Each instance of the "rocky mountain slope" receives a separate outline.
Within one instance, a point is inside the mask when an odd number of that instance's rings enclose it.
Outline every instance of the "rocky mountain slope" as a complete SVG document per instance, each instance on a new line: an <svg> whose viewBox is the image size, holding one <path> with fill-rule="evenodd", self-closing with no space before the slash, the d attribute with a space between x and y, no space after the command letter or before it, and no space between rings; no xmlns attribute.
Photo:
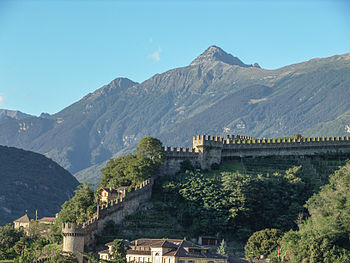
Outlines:
<svg viewBox="0 0 350 263"><path fill-rule="evenodd" d="M24 119L29 117L33 117L32 115L26 114L19 111L8 110L4 109L0 109L0 124L3 123L15 120L19 120Z"/></svg>
<svg viewBox="0 0 350 263"><path fill-rule="evenodd" d="M258 64L247 65L237 58L215 46L211 46L187 66L170 70L161 74L157 74L140 84L121 78L115 80L54 115L46 115L0 124L0 144L24 148L45 154L73 173L79 172L79 178L86 178L87 173L99 170L99 164L112 156L124 153L133 149L142 137L150 135L161 139L164 144L189 146L193 135L202 133L215 135L234 134L246 134L258 137L283 136L295 133L325 135L348 135L347 120L334 126L333 121L350 110L350 54L339 55L326 58L319 58L273 70L261 69ZM92 169L82 170L95 165Z"/></svg>
<svg viewBox="0 0 350 263"><path fill-rule="evenodd" d="M60 209L61 204L73 196L73 192L78 182L70 173L51 160L40 154L11 147L0 146L0 225L11 222L24 214L27 209L30 216L34 217L37 208L39 217L48 216L54 216Z"/></svg>

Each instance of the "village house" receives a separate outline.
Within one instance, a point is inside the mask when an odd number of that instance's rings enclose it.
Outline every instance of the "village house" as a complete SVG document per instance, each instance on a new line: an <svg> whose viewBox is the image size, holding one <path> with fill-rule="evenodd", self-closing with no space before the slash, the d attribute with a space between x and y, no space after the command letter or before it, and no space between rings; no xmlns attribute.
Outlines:
<svg viewBox="0 0 350 263"><path fill-rule="evenodd" d="M127 262L142 263L150 262L155 263L227 263L227 257L222 256L214 252L210 251L208 247L198 245L190 241L179 239L138 239L127 243L124 243L127 250L126 258ZM110 254L113 242L105 244L109 249L99 252L99 258L109 260L110 258Z"/></svg>
<svg viewBox="0 0 350 263"><path fill-rule="evenodd" d="M56 219L57 219L58 214L56 214L56 217L44 217L38 220L34 220L27 215L29 214L26 214L21 217L13 221L14 227L15 229L20 230L18 229L23 229L24 233L28 234L30 227L33 223L38 222L41 224L45 225L54 224ZM43 232L47 232L45 229Z"/></svg>
<svg viewBox="0 0 350 263"><path fill-rule="evenodd" d="M100 188L100 197L99 201L102 203L107 203L111 201L115 200L121 196L125 195L125 191L126 192L128 188L127 186L122 186L124 187L119 187L116 189L111 187L107 188Z"/></svg>
<svg viewBox="0 0 350 263"><path fill-rule="evenodd" d="M18 230L21 229L23 229L26 234L30 226L31 220L31 218L26 214L21 217L13 221L14 225L14 228Z"/></svg>

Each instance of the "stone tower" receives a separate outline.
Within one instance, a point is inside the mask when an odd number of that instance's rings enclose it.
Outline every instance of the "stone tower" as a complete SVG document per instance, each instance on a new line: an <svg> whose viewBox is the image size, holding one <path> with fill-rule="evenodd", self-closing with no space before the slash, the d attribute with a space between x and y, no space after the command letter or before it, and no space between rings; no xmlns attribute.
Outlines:
<svg viewBox="0 0 350 263"><path fill-rule="evenodd" d="M62 227L63 241L63 251L66 252L71 252L75 254L79 262L79 263L83 263L83 256L78 252L84 252L84 240L85 232L82 228L80 224L72 223L63 223Z"/></svg>
<svg viewBox="0 0 350 263"><path fill-rule="evenodd" d="M197 136L193 136L193 148L196 150L194 151L199 153L198 160L202 169L211 169L212 164L220 164L221 162L222 153L223 145L223 139L222 137L214 136L203 135L199 135Z"/></svg>

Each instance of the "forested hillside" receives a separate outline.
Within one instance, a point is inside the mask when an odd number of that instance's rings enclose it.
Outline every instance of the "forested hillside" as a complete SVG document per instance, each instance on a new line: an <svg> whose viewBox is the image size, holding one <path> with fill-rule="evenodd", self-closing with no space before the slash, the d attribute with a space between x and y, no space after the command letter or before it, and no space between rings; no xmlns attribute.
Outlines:
<svg viewBox="0 0 350 263"><path fill-rule="evenodd" d="M38 210L38 217L51 216L55 216L55 213L59 212L61 205L72 196L75 188L79 182L67 171L56 163L44 156L40 154L11 147L0 146L0 225L10 222L24 215L26 210L33 219L35 214L35 210Z"/></svg>
<svg viewBox="0 0 350 263"><path fill-rule="evenodd" d="M174 176L158 178L155 183L152 200L147 209L141 210L126 220L123 227L119 228L118 235L126 238L151 237L151 235L173 237L197 237L201 235L218 235L226 240L239 240L244 243L253 232L267 228L277 228L283 231L297 228L297 221L308 216L308 212L304 207L305 202L315 193L319 191L321 186L327 184L331 174L345 164L348 156L329 155L315 158L283 157L265 157L247 158L225 161L218 169L203 173L191 171L191 166L184 164L182 172Z"/></svg>

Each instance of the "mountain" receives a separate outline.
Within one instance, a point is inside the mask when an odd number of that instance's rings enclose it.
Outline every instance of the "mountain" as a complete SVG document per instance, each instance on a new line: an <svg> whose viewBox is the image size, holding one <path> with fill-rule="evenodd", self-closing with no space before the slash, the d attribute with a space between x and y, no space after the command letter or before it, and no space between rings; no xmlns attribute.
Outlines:
<svg viewBox="0 0 350 263"><path fill-rule="evenodd" d="M232 134L245 134L257 137L285 136L297 133L310 135L317 131L319 135L335 136L348 134L345 128L348 123L338 123L344 127L334 127L332 122L350 110L350 54L338 55L326 58L319 58L273 70L261 69L258 64L249 65L215 46L211 46L187 66L170 70L152 77L139 84L124 78L118 78L56 114L31 118L0 124L0 144L18 147L42 153L51 158L73 173L77 173L78 178L84 178L90 180L101 167L103 162L112 156L117 156L132 151L143 136L156 136L166 145L175 145L190 146L192 136L200 133L217 135ZM317 126L321 124L330 125L328 130L322 130Z"/></svg>
<svg viewBox="0 0 350 263"><path fill-rule="evenodd" d="M15 120L19 120L24 119L30 117L32 117L32 115L26 114L19 111L8 110L4 109L0 109L0 124L3 123Z"/></svg>
<svg viewBox="0 0 350 263"><path fill-rule="evenodd" d="M40 154L11 147L0 146L0 225L13 221L23 215L27 209L29 214L34 218L36 208L39 217L48 216L54 216L60 209L62 203L72 197L74 189L78 185L78 181L67 171L51 160Z"/></svg>

